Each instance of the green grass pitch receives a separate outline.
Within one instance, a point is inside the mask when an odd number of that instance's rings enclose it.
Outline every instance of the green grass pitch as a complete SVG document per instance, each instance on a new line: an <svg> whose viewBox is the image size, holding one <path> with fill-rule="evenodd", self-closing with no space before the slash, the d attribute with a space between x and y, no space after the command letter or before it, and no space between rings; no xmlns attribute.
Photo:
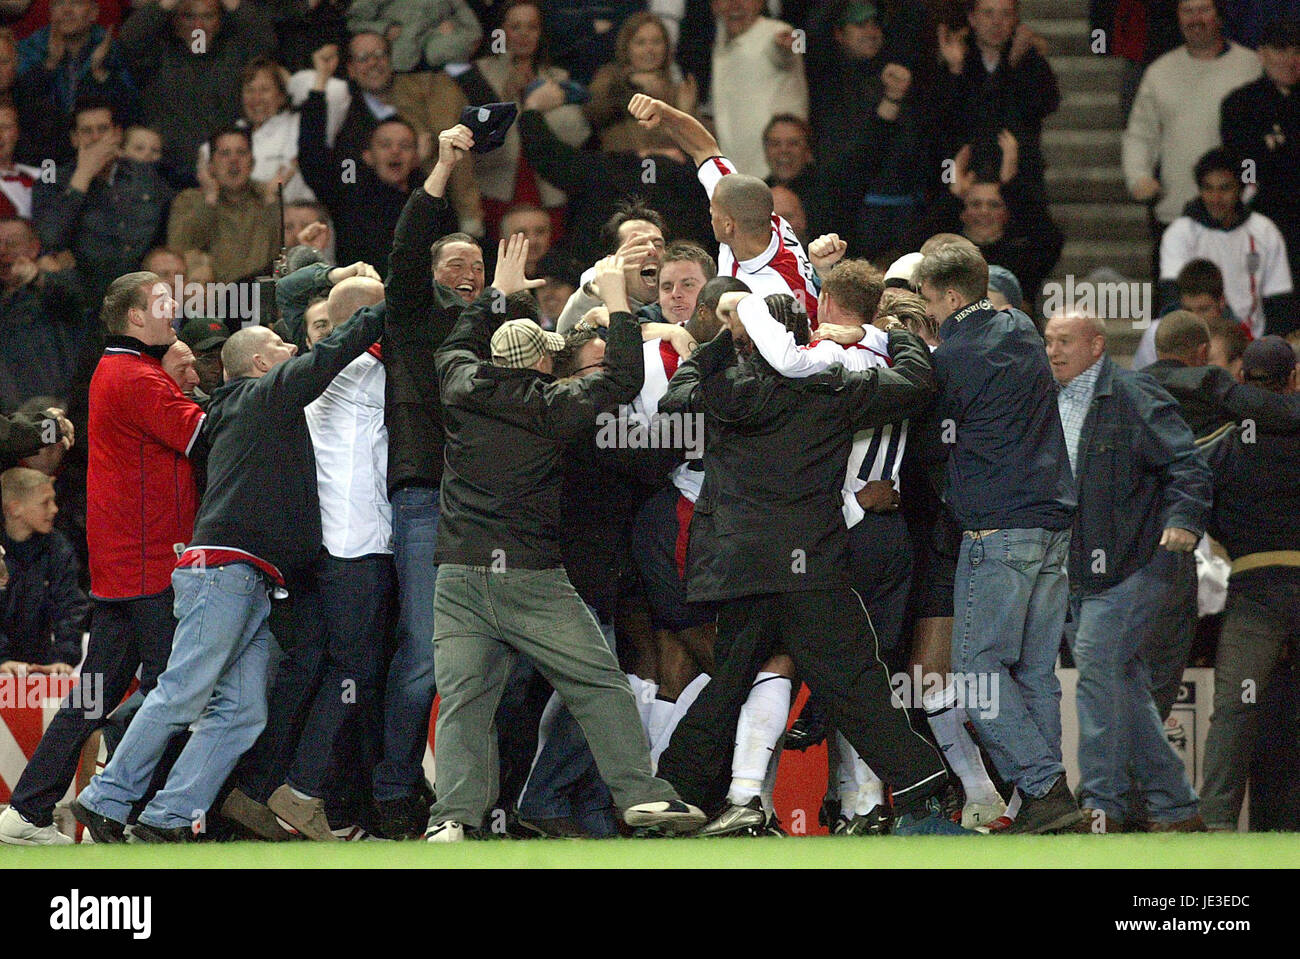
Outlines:
<svg viewBox="0 0 1300 959"><path fill-rule="evenodd" d="M914 868L1300 868L1300 837L1292 833L1025 837L801 838L572 841L488 841L436 846L421 842L368 842L328 845L300 842L279 844L219 843L184 846L102 846L23 848L0 845L0 869L24 868L314 868Z"/></svg>

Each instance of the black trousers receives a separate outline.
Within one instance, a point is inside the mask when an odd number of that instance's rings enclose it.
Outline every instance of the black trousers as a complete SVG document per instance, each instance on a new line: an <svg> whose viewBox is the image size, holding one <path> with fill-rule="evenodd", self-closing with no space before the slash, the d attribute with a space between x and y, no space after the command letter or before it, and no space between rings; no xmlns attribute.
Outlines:
<svg viewBox="0 0 1300 959"><path fill-rule="evenodd" d="M871 768L892 787L896 804L903 806L939 791L947 780L940 752L911 727L907 711L893 706L887 671L879 656L876 640L857 592L847 588L749 596L719 603L714 673L680 723L659 762L657 775L671 783L684 800L715 814L724 803L729 784L735 731L740 713L757 672L779 644L793 656L801 676L822 705L830 725L840 730Z"/></svg>
<svg viewBox="0 0 1300 959"><path fill-rule="evenodd" d="M146 695L153 689L169 658L175 626L172 588L162 593L137 599L112 601L94 600L88 652L80 674L83 683L92 677L102 685L102 715L93 716L66 699L45 732L13 793L12 804L26 820L41 826L52 824L53 809L75 776L81 749L89 736L107 722L107 714L120 703L139 668L141 694Z"/></svg>
<svg viewBox="0 0 1300 959"><path fill-rule="evenodd" d="M913 568L912 544L904 519L899 511L889 513L868 512L848 533L850 552L850 579L868 613L880 650L881 657L891 671L904 669L909 645L904 629Z"/></svg>

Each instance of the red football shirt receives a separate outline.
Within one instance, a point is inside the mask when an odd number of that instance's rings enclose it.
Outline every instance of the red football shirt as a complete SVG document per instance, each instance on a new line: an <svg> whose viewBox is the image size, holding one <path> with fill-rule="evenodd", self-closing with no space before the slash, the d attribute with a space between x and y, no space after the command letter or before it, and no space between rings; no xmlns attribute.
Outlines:
<svg viewBox="0 0 1300 959"><path fill-rule="evenodd" d="M191 539L197 504L197 492L188 455L198 435L205 413L184 395L155 358L124 346L109 346L97 366L90 384L88 432L87 529L92 595L104 599L122 599L153 595L166 590L180 551Z"/></svg>

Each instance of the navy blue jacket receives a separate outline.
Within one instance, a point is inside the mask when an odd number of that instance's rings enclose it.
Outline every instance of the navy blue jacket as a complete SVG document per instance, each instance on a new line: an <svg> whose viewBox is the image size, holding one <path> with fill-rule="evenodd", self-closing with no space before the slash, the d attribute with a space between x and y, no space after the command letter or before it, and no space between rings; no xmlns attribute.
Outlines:
<svg viewBox="0 0 1300 959"><path fill-rule="evenodd" d="M12 660L43 665L59 662L74 666L81 660L83 630L87 627L88 600L78 583L78 562L72 546L61 532L54 530L48 534L34 534L22 543L13 542L0 527L0 541L5 551L5 563L9 571L9 583L0 593L0 661Z"/></svg>
<svg viewBox="0 0 1300 959"><path fill-rule="evenodd" d="M1078 512L1071 542L1070 587L1091 594L1110 588L1148 564L1154 558L1164 528L1179 526L1200 536L1204 531L1212 501L1213 480L1210 468L1201 455L1176 401L1149 374L1119 368L1105 355L1080 438L1077 459Z"/></svg>
<svg viewBox="0 0 1300 959"><path fill-rule="evenodd" d="M1019 311L997 311L985 300L953 313L940 328L941 343L932 356L940 395L939 414L941 436L950 446L945 497L962 529L1069 529L1076 505L1073 478L1057 407L1056 389L1042 340L1029 317Z"/></svg>

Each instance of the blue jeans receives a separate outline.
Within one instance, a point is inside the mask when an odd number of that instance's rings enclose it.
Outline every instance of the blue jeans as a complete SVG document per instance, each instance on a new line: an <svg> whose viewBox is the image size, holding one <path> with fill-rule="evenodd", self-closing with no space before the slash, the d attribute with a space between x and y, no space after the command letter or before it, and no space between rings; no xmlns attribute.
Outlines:
<svg viewBox="0 0 1300 959"><path fill-rule="evenodd" d="M204 816L241 755L252 746L266 722L266 673L271 635L267 625L270 603L263 575L245 563L208 568L177 568L172 575L177 627L167 667L137 713L107 767L78 797L83 806L125 824L133 803L143 795L171 736L198 722L165 784L140 815L139 822L162 828L190 828Z"/></svg>
<svg viewBox="0 0 1300 959"><path fill-rule="evenodd" d="M1078 627L1071 647L1079 671L1077 697L1079 731L1080 805L1101 810L1117 823L1125 819L1130 771L1152 822L1173 822L1190 818L1197 812L1197 797L1186 777L1184 765L1168 741L1151 692L1150 670L1141 652L1160 616L1165 599L1172 590L1171 567L1158 558L1111 588L1092 595L1074 594L1070 599Z"/></svg>
<svg viewBox="0 0 1300 959"><path fill-rule="evenodd" d="M1061 756L1060 686L1054 670L1067 610L1069 530L1002 529L984 535L968 532L962 538L955 581L952 669L964 683L972 686L978 681L997 682L996 717L991 710L968 709L968 716L1002 776L1031 798L1042 798L1064 772Z"/></svg>
<svg viewBox="0 0 1300 959"><path fill-rule="evenodd" d="M436 692L434 664L434 597L438 568L433 559L436 544L439 513L439 493L436 487L408 486L394 492L390 498L393 509L393 546L399 597L396 652L390 664L385 689L383 758L374 771L374 796L377 801L388 801L414 795L423 777L422 762L428 738L430 716Z"/></svg>
<svg viewBox="0 0 1300 959"><path fill-rule="evenodd" d="M612 796L600 776L582 730L557 694L553 693L547 703L539 725L539 747L526 783L518 801L519 812L527 819L538 820L571 818L592 835L602 837L617 835ZM600 622L595 609L588 605L611 651L617 656L614 625Z"/></svg>

